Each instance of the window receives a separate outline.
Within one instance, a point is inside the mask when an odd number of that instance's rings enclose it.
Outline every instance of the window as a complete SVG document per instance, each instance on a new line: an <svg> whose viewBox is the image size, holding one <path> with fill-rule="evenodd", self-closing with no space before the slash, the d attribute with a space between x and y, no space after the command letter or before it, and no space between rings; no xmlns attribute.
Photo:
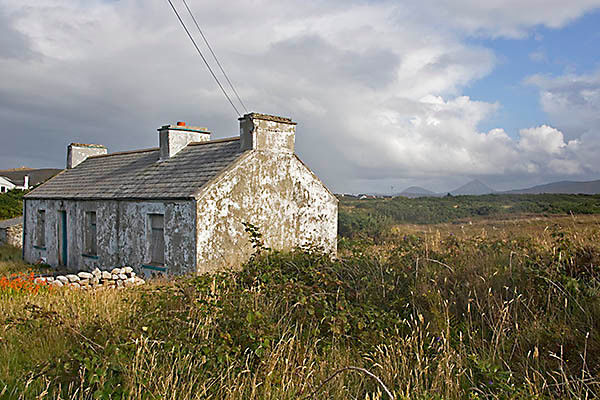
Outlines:
<svg viewBox="0 0 600 400"><path fill-rule="evenodd" d="M161 214L150 214L150 224L151 228L150 247L151 263L153 264L164 265L165 261L164 252L165 254L164 233L164 216Z"/></svg>
<svg viewBox="0 0 600 400"><path fill-rule="evenodd" d="M84 229L85 247L84 247L86 255L97 255L97 237L96 216L96 212L85 212L85 225Z"/></svg>
<svg viewBox="0 0 600 400"><path fill-rule="evenodd" d="M44 248L45 246L45 210L38 210L37 221L36 234L36 238L37 246L40 247Z"/></svg>

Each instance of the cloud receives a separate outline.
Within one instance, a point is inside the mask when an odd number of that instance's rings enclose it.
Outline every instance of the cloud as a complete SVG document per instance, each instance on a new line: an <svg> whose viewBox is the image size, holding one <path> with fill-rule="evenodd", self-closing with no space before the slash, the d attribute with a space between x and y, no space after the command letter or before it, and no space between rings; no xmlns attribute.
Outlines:
<svg viewBox="0 0 600 400"><path fill-rule="evenodd" d="M517 176L598 169L598 162L569 146L591 141L585 137L571 137L557 124L525 130L514 140L501 127L482 133L477 127L502 105L464 97L463 88L493 71L496 60L492 50L466 42L465 34L519 36L538 24L561 27L598 3L584 1L570 4L529 1L527 14L516 4L503 8L499 2L439 2L434 6L418 3L339 1L307 3L296 0L273 2L259 0L225 7L210 0L189 3L243 99L251 110L290 116L298 121L297 149L301 157L336 191L360 191L365 182L388 186L387 180L433 179L448 180L452 175ZM11 129L0 149L1 167L64 165L65 146L72 141L103 143L112 151L156 146L158 126L178 120L208 126L218 138L237 134L237 118L205 68L164 0L110 2L97 0L67 2L60 0L0 0L0 15L11 15L10 31L23 41L15 47L37 57L2 57L0 44L0 67L7 78L0 80L0 122Z"/></svg>
<svg viewBox="0 0 600 400"><path fill-rule="evenodd" d="M526 83L534 86L539 89L540 102L543 109L548 115L552 124L560 127L572 137L577 137L592 129L597 129L600 125L600 69L595 72L583 75L569 74L555 77L540 75L534 75L526 79Z"/></svg>

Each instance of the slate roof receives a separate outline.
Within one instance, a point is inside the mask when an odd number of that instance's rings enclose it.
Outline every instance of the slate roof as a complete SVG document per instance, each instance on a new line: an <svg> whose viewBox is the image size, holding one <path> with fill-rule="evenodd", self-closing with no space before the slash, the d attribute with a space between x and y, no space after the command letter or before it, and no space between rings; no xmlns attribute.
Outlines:
<svg viewBox="0 0 600 400"><path fill-rule="evenodd" d="M239 137L190 144L168 160L159 162L159 152L158 148L90 157L73 169L67 169L25 196L24 198L49 199L175 199L192 198L202 186L235 161L243 153L240 149Z"/></svg>

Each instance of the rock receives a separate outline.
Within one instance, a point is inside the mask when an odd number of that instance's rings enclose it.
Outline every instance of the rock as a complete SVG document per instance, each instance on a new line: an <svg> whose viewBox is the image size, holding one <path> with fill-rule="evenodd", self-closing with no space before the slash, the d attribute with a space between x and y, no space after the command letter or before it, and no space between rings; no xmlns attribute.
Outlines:
<svg viewBox="0 0 600 400"><path fill-rule="evenodd" d="M68 283L69 281L69 279L67 277L60 275L56 277L56 281L57 280L63 283L64 284Z"/></svg>
<svg viewBox="0 0 600 400"><path fill-rule="evenodd" d="M98 285L100 283L100 279L96 277L95 277L90 280L90 284L94 285Z"/></svg>
<svg viewBox="0 0 600 400"><path fill-rule="evenodd" d="M63 287L63 282L62 282L59 280L54 280L56 281L52 281L51 285L55 287Z"/></svg>
<svg viewBox="0 0 600 400"><path fill-rule="evenodd" d="M133 268L131 267L126 267L122 268L122 273L127 274L131 273L133 272Z"/></svg>
<svg viewBox="0 0 600 400"><path fill-rule="evenodd" d="M117 275L121 273L121 269L119 268L114 268L113 270L112 268L111 274L115 275L115 274Z"/></svg>
<svg viewBox="0 0 600 400"><path fill-rule="evenodd" d="M101 276L102 272L99 268L95 268L92 272L93 275L96 276Z"/></svg>
<svg viewBox="0 0 600 400"><path fill-rule="evenodd" d="M135 277L134 280L135 280L135 284L136 286L140 285L145 284L145 280L141 278L137 277Z"/></svg>
<svg viewBox="0 0 600 400"><path fill-rule="evenodd" d="M89 279L93 278L93 274L92 274L88 272L83 272L83 271L76 274L82 279Z"/></svg>
<svg viewBox="0 0 600 400"><path fill-rule="evenodd" d="M135 284L135 278L129 278L124 281L124 285L128 287L136 285Z"/></svg>
<svg viewBox="0 0 600 400"><path fill-rule="evenodd" d="M79 284L82 286L88 286L90 282L90 280L88 279L83 279L79 281Z"/></svg>
<svg viewBox="0 0 600 400"><path fill-rule="evenodd" d="M111 279L112 275L109 271L102 271L102 275L101 273L102 279Z"/></svg>
<svg viewBox="0 0 600 400"><path fill-rule="evenodd" d="M133 278L136 276L136 273L134 272L130 272L129 275L132 279Z"/></svg>
<svg viewBox="0 0 600 400"><path fill-rule="evenodd" d="M55 280L55 278L51 276L45 278L47 282L51 282Z"/></svg>
<svg viewBox="0 0 600 400"><path fill-rule="evenodd" d="M119 280L119 276L116 274L112 274L112 280Z"/></svg>
<svg viewBox="0 0 600 400"><path fill-rule="evenodd" d="M119 277L119 279L124 280L128 279L128 276L126 274L122 273L118 275Z"/></svg>
<svg viewBox="0 0 600 400"><path fill-rule="evenodd" d="M68 282L78 282L80 279L77 275L71 274L67 275L66 274L66 278L70 281Z"/></svg>
<svg viewBox="0 0 600 400"><path fill-rule="evenodd" d="M46 278L42 277L38 277L34 279L34 283L39 284L37 285L45 284L46 282Z"/></svg>
<svg viewBox="0 0 600 400"><path fill-rule="evenodd" d="M69 284L70 286L75 288L79 288L81 287L79 283L75 282L73 282Z"/></svg>
<svg viewBox="0 0 600 400"><path fill-rule="evenodd" d="M117 287L122 287L124 285L122 280L117 280Z"/></svg>

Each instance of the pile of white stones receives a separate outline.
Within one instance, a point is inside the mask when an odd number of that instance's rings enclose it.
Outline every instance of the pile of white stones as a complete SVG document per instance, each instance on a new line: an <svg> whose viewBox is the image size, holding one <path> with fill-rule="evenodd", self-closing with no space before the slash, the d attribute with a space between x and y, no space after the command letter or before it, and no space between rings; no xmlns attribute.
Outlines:
<svg viewBox="0 0 600 400"><path fill-rule="evenodd" d="M144 279L138 277L131 267L124 267L122 268L114 268L111 270L101 270L97 268L90 272L83 271L76 274L61 275L35 278L35 282L39 284L48 284L57 287L62 287L64 286L78 288L86 290L100 288L121 288L140 285L145 283Z"/></svg>

